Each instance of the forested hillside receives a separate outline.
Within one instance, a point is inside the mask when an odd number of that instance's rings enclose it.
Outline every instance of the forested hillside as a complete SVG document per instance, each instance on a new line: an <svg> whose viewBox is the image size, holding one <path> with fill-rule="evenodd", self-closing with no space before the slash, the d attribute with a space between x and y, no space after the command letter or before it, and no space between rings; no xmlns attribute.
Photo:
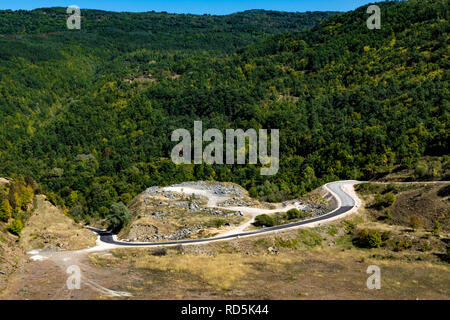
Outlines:
<svg viewBox="0 0 450 320"><path fill-rule="evenodd" d="M44 9L32 12L0 12L0 31L6 35L0 39L0 175L17 173L30 175L54 194L54 201L69 208L74 216L104 217L113 202L127 202L146 187L190 180L216 180L236 182L248 189L252 195L274 200L297 196L328 181L342 179L370 179L383 172L390 172L397 164L411 169L422 155L449 156L448 45L448 0L425 1L381 2L382 30L369 30L366 26L366 6L345 14L334 15L310 30L295 32L332 13L302 15L255 11L222 17L149 13L137 15L87 12L84 31L62 31L56 34L36 35L45 32L58 32L66 21L55 23L54 16L65 12L60 9ZM194 120L203 120L203 128L280 128L280 172L274 176L260 176L258 166L175 165L170 161L171 133L176 128L192 129ZM437 169L450 166L449 157L444 157ZM30 33L20 40L5 34ZM26 16L28 23L21 23L20 16ZM290 32L271 36L267 33Z"/></svg>

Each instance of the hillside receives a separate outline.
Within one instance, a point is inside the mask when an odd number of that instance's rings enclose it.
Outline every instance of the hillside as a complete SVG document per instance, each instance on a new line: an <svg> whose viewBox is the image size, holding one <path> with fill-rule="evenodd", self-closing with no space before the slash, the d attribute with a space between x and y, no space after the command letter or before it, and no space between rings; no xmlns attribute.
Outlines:
<svg viewBox="0 0 450 320"><path fill-rule="evenodd" d="M449 162L448 2L443 0L380 2L384 22L381 30L367 30L366 5L354 11L330 17L308 31L293 32L296 16L256 12L221 17L173 17L174 21L188 21L191 27L181 37L190 48L175 46L180 27L163 25L173 18L167 14L142 14L141 18L162 19L161 26L169 31L172 43L161 38L161 43L134 41L152 36L129 21L131 15L91 12L93 17L100 14L109 18L97 23L95 19L86 21L86 32L50 35L44 39L30 35L22 39L1 38L0 97L2 127L0 131L0 173L27 173L56 194L58 203L70 207L72 216L89 220L92 217L104 219L113 202L129 203L134 196L150 186L198 180L232 181L245 187L252 196L274 202L294 198L329 181L342 179L370 179L392 171L394 167L413 169L422 156L443 156L443 167L436 169L447 173ZM281 128L280 155L280 173L272 177L261 177L257 166L175 165L170 161L170 135L175 128L192 129L194 120L203 120L204 128ZM204 37L195 31L195 38L205 40L192 41L188 32L198 20L220 25L228 36L216 37L216 32ZM291 32L262 38L248 39L248 30L261 29L258 21L274 20L274 33ZM29 15L31 28L27 32L46 32L54 29L52 23L41 23L40 11ZM230 32L227 19L247 20L254 25L231 23L245 32ZM14 22L14 17L29 13L8 12L1 15ZM111 31L111 21L122 21ZM12 52L20 52L22 56L11 59ZM16 27L2 32L22 32ZM242 37L234 42L229 35ZM214 34L214 44L206 45ZM232 54L234 48L246 45ZM199 48L214 52L200 52Z"/></svg>

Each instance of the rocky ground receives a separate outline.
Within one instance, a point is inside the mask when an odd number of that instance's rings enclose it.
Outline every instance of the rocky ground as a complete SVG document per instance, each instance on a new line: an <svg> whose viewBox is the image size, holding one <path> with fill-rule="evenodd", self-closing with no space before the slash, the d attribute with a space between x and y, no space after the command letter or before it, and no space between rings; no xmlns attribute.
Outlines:
<svg viewBox="0 0 450 320"><path fill-rule="evenodd" d="M242 231L251 225L252 221L257 214L283 212L295 207L314 216L325 214L328 209L323 202L311 201L311 199L297 199L278 204L262 203L249 197L248 192L240 186L230 183L223 183L207 181L199 181L197 182L186 182L165 187L154 186L147 189L133 200L129 206L134 218L130 225L119 234L119 239L130 242L151 242L165 240L175 240L210 237L222 234L228 234L236 230Z"/></svg>

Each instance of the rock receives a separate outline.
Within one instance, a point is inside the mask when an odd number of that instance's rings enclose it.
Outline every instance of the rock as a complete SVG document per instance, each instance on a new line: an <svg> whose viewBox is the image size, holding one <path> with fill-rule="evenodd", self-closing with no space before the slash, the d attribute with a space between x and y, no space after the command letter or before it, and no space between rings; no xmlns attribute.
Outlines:
<svg viewBox="0 0 450 320"><path fill-rule="evenodd" d="M0 274L5 275L7 273L5 272L1 270L0 269Z"/></svg>
<svg viewBox="0 0 450 320"><path fill-rule="evenodd" d="M279 250L275 247L269 247L268 249L269 253L274 254L278 254L279 252Z"/></svg>

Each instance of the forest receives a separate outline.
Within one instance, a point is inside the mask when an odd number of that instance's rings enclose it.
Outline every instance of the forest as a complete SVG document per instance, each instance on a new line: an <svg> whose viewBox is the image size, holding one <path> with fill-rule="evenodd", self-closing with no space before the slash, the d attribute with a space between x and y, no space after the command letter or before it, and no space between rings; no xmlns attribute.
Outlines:
<svg viewBox="0 0 450 320"><path fill-rule="evenodd" d="M112 205L118 202L126 203L147 187L196 180L232 181L248 189L251 195L269 201L278 201L299 196L327 182L342 179L372 179L395 168L415 168L423 156L439 156L442 160L434 166L437 175L450 167L449 146L449 42L448 1L443 0L379 2L382 13L382 29L368 30L366 6L347 13L326 12L286 13L256 10L225 16L176 15L167 13L114 13L92 10L82 11L82 30L65 30L65 8L38 9L31 11L0 11L0 176L22 175L38 183L52 201L65 209L76 219L104 219ZM193 129L194 120L202 120L205 128L231 129L268 128L280 129L280 170L275 176L261 176L257 165L174 165L170 159L172 131L179 128Z"/></svg>

